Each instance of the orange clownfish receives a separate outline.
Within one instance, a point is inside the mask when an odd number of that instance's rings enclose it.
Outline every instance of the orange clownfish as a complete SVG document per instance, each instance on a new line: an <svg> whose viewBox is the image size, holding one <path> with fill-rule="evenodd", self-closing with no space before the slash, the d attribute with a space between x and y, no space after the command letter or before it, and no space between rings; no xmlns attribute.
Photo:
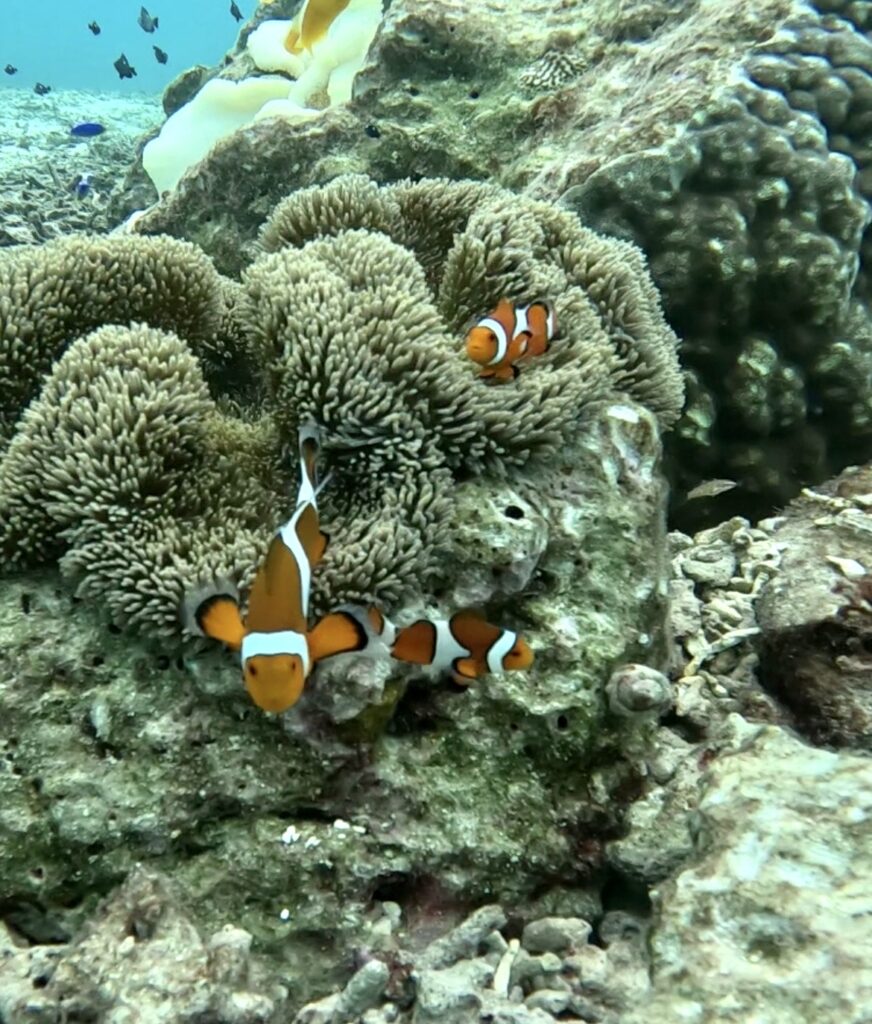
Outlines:
<svg viewBox="0 0 872 1024"><path fill-rule="evenodd" d="M290 53L299 54L305 50L311 51L312 46L324 37L334 21L349 5L352 0L306 0L293 21L285 42L285 47ZM272 2L272 0L263 0L263 2Z"/></svg>
<svg viewBox="0 0 872 1024"><path fill-rule="evenodd" d="M510 380L518 375L517 361L546 353L557 328L555 313L550 303L540 301L525 305L517 305L503 298L490 315L482 319L469 330L466 339L466 351L469 358L482 366L480 377L503 381Z"/></svg>
<svg viewBox="0 0 872 1024"><path fill-rule="evenodd" d="M526 641L515 632L489 623L477 613L469 610L459 611L446 620L419 620L399 629L376 608L361 609L367 620L358 619L388 650L391 656L399 661L430 667L437 670L450 670L455 682L468 685L485 674L511 670L525 670L533 664L534 654ZM355 616L354 610L347 606L346 613Z"/></svg>
<svg viewBox="0 0 872 1024"><path fill-rule="evenodd" d="M303 427L299 436L301 482L295 512L275 535L252 585L244 621L236 594L216 591L193 598L184 611L187 628L218 640L241 653L244 684L254 703L267 712L281 713L296 703L315 663L329 656L365 649L370 638L357 618L340 610L326 615L310 631L307 624L312 571L326 550L327 536L320 530L314 469L319 447L315 428Z"/></svg>

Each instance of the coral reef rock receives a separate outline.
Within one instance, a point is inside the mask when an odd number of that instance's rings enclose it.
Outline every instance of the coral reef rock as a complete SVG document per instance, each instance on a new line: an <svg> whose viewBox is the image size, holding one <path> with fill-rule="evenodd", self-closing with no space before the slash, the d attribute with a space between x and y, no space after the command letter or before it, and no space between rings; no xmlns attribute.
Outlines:
<svg viewBox="0 0 872 1024"><path fill-rule="evenodd" d="M648 991L644 952L645 922L621 911L604 915L599 932L600 945L590 943L591 925L581 918L549 918L528 922L521 938L505 939L506 916L498 905L481 908L454 930L416 953L397 945L391 954L392 971L379 960L371 960L353 977L344 990L302 1008L294 1024L346 1024L354 1018L370 1024L477 1024L484 1019L508 1024L550 1024L555 1020L582 1020L618 1024L618 1011L631 1005ZM400 927L395 940L401 944L405 935ZM352 1008L360 1015L355 1018L350 1015Z"/></svg>
<svg viewBox="0 0 872 1024"><path fill-rule="evenodd" d="M872 869L869 822L872 811L872 765L867 758L812 748L777 727L751 727L734 715L730 720L733 750L712 762L693 823L694 862L674 878L660 885L655 895L655 914L650 935L652 991L643 1004L621 1018L621 1024L652 1024L663 1021L758 1021L762 1024L787 1024L799 1020L863 1022L872 1001L872 972L865 951L872 942L867 885Z"/></svg>
<svg viewBox="0 0 872 1024"><path fill-rule="evenodd" d="M270 207L286 192L358 170L386 182L408 174L485 179L564 203L597 229L637 242L648 256L671 323L685 340L683 356L690 378L690 402L670 447L681 523L690 529L714 521L700 505L682 506L681 491L702 479L727 476L740 486L715 504L724 513L762 514L796 494L798 481L817 481L872 452L872 417L869 412L872 327L867 309L867 231L872 193L866 125L872 89L872 47L867 4L843 0L794 0L685 4L672 2L556 4L549 0L490 0L474 5L448 0L393 0L356 81L352 101L302 125L270 119L239 132L215 149L142 219L141 228L195 240L228 272L238 272ZM248 73L241 49L225 76ZM116 211L120 219L133 208L134 198Z"/></svg>
<svg viewBox="0 0 872 1024"><path fill-rule="evenodd" d="M448 924L470 906L496 898L519 910L537 905L556 915L596 903L590 884L603 865L597 836L614 834L637 769L624 758L607 720L605 687L612 665L641 661L665 667L667 654L664 502L656 422L641 407L603 403L572 450L553 497L546 496L547 476L530 478L527 490L468 482L460 488L457 512L465 521L458 543L442 550L446 572L461 592L512 605L511 624L521 625L538 650L535 672L487 679L461 694L412 670L387 677L353 664L318 677L283 726L253 708L240 686L238 666L218 651L181 653L107 632L100 610L59 590L55 579L26 573L5 581L0 596L0 698L4 711L0 812L6 838L0 849L0 900L10 924L33 943L69 938L93 909L94 902L140 863L171 875L179 909L206 935L230 922L253 935L256 950L293 965L277 975L299 1003L328 992L344 973L343 950L367 944L372 897L399 902L413 938ZM544 527L544 501L557 501L544 548L530 539ZM595 765L599 745L609 745L609 757Z"/></svg>
<svg viewBox="0 0 872 1024"><path fill-rule="evenodd" d="M767 519L753 525L739 516L697 533L692 537L676 531L669 536L672 559L672 576L670 584L670 616L674 640L675 712L686 729L701 736L733 712L739 712L749 718L776 722L785 722L785 710L760 687L757 677L759 629L756 604L765 584L777 574L785 546L774 539L779 519Z"/></svg>
<svg viewBox="0 0 872 1024"><path fill-rule="evenodd" d="M761 631L761 660L758 675L760 684L790 711L793 726L815 743L872 750L872 602L872 467L850 470L816 490L808 490L787 508L772 539L783 548L779 573L762 590L756 609Z"/></svg>
<svg viewBox="0 0 872 1024"><path fill-rule="evenodd" d="M170 882L159 874L138 867L96 913L81 936L70 945L28 947L7 927L0 924L0 1017L11 1022L27 1020L103 1020L111 1022L134 1019L153 1022L207 1019L217 1024L268 1024L279 1021L288 993L272 981L251 952L251 936L241 929L226 925L205 942L176 905Z"/></svg>

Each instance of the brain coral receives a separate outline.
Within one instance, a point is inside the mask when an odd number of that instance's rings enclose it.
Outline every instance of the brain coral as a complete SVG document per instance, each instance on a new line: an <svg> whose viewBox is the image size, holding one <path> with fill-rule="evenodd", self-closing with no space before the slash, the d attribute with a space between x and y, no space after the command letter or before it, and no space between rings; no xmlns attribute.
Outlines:
<svg viewBox="0 0 872 1024"><path fill-rule="evenodd" d="M237 283L223 280L192 247L162 239L80 240L82 259L64 263L52 247L26 253L35 280L49 279L65 301L63 323L41 355L43 372L71 336L82 334L57 361L17 428L0 465L0 551L16 564L58 555L84 596L100 599L116 618L171 632L184 590L218 574L243 583L251 576L266 537L288 510L292 468L282 460L303 417L322 424L333 481L325 493L325 517L332 542L316 583L316 605L370 598L390 605L432 573L455 477L500 472L551 456L577 430L587 404L622 392L647 405L667 427L681 411L682 391L674 334L666 325L638 249L587 231L566 211L472 183L423 182L378 189L365 178L345 177L319 189L300 191L278 206L262 233L264 251ZM562 339L510 386L486 387L462 354L463 329L505 293L517 299L554 298ZM259 383L248 404L227 401L232 384L217 375L206 385L199 361L216 350L242 361ZM158 272L147 259L138 273L104 274L98 311L92 308L93 279L113 246L122 265L137 248L160 255L161 304L142 306ZM34 316L13 287L9 335L18 337ZM0 365L22 400L34 387L33 374L21 381L17 354ZM108 325L91 332L103 308Z"/></svg>

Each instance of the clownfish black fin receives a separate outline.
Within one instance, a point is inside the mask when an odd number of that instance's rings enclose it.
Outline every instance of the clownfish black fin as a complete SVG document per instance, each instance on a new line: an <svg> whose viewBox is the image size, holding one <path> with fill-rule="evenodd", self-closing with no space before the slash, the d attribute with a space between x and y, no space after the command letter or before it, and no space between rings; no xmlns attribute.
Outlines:
<svg viewBox="0 0 872 1024"><path fill-rule="evenodd" d="M238 592L235 586L228 581L221 581L208 585L199 587L186 596L181 608L181 619L183 627L191 633L216 639L235 649L240 648L245 630L240 611Z"/></svg>
<svg viewBox="0 0 872 1024"><path fill-rule="evenodd" d="M354 618L367 634L367 646L363 650L372 657L388 654L396 638L397 628L391 620L387 618L381 610L373 605L367 606L351 603L347 603L335 607L333 611L339 613L343 613Z"/></svg>
<svg viewBox="0 0 872 1024"><path fill-rule="evenodd" d="M313 663L321 660L339 655L364 651L370 644L370 634L363 622L355 615L345 609L329 613L323 617L308 634L309 654Z"/></svg>

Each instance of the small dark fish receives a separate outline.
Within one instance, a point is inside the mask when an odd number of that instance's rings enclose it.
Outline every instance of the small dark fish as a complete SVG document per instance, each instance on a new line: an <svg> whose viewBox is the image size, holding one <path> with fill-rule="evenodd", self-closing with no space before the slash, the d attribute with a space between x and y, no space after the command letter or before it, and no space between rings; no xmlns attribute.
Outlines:
<svg viewBox="0 0 872 1024"><path fill-rule="evenodd" d="M81 138L85 138L97 136L103 134L106 129L102 124L94 122L84 122L73 126L70 131L71 135Z"/></svg>
<svg viewBox="0 0 872 1024"><path fill-rule="evenodd" d="M168 54L159 47L153 44L153 49L155 54L156 60L161 64L166 64L168 60Z"/></svg>
<svg viewBox="0 0 872 1024"><path fill-rule="evenodd" d="M88 173L84 173L76 178L71 184L70 189L80 199L86 197L89 193L91 189L92 175Z"/></svg>
<svg viewBox="0 0 872 1024"><path fill-rule="evenodd" d="M137 75L136 70L130 65L128 60L124 54L122 53L120 57L114 62L114 66L118 74L121 79L131 78Z"/></svg>
<svg viewBox="0 0 872 1024"><path fill-rule="evenodd" d="M142 6L140 12L138 19L138 23L143 30L148 33L153 33L159 26L159 22L157 17L152 17L144 6Z"/></svg>
<svg viewBox="0 0 872 1024"><path fill-rule="evenodd" d="M88 24L88 29L96 36L101 33L101 29L99 25L96 21L92 21L92 22Z"/></svg>
<svg viewBox="0 0 872 1024"><path fill-rule="evenodd" d="M231 0L230 12L237 22L243 20L243 15L241 11L234 0Z"/></svg>
<svg viewBox="0 0 872 1024"><path fill-rule="evenodd" d="M40 96L44 96L51 92L51 87L46 85L42 83L37 82L34 88L34 92Z"/></svg>
<svg viewBox="0 0 872 1024"><path fill-rule="evenodd" d="M17 74L18 68L10 64L7 64L4 69L5 73L8 75L12 75Z"/></svg>

